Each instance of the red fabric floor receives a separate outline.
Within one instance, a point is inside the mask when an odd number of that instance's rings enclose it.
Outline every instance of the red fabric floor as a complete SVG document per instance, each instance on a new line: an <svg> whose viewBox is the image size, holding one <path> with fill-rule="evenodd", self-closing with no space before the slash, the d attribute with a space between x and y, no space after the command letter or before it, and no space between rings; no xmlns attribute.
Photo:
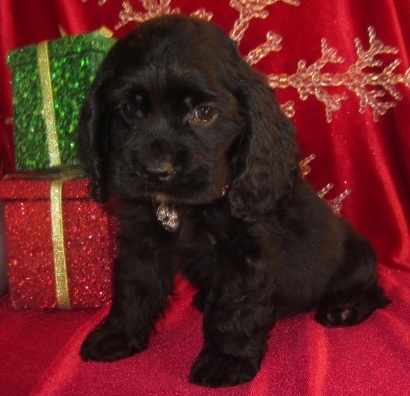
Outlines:
<svg viewBox="0 0 410 396"><path fill-rule="evenodd" d="M113 363L83 363L77 353L81 343L86 335L107 312L107 307L99 310L45 311L17 311L12 308L7 295L0 299L0 372L1 394L10 396L35 395L142 395L147 396L190 395L194 396L209 395L235 396L248 395L279 395L283 396L308 395L381 395L385 396L410 395L410 273L386 269L381 266L381 282L394 302L384 310L379 310L368 320L359 326L345 329L325 329L315 322L311 313L277 323L272 332L268 351L260 372L253 382L236 387L216 390L198 387L187 382L189 370L201 346L201 314L189 305L194 292L186 282L179 282L169 308L157 327L158 332L153 336L148 350L131 358Z"/></svg>

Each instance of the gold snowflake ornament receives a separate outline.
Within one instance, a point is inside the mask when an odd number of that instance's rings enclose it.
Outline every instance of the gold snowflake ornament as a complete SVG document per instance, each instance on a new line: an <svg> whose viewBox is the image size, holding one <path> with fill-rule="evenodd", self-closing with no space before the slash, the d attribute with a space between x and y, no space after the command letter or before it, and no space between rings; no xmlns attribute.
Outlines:
<svg viewBox="0 0 410 396"><path fill-rule="evenodd" d="M342 207L343 202L351 193L351 189L345 189L344 191L334 198L326 201L330 206L336 214L340 214ZM299 167L301 172L304 177L308 175L312 171L310 164L316 157L316 154L312 154L307 157L303 159L299 162ZM329 183L317 193L321 199L325 199L325 197L334 187L333 183Z"/></svg>
<svg viewBox="0 0 410 396"><path fill-rule="evenodd" d="M364 113L367 106L373 110L373 120L377 121L380 116L385 114L387 110L395 106L396 102L390 100L380 101L387 93L396 101L402 100L402 96L396 86L403 83L408 89L410 85L410 68L403 74L395 73L395 69L401 63L398 58L378 72L372 72L368 69L380 68L383 64L382 60L375 58L379 55L388 54L397 54L398 50L393 47L387 46L381 41L377 39L374 27L369 27L369 48L365 50L360 39L355 39L357 61L343 73L327 73L322 70L328 63L341 64L345 62L344 58L338 55L336 50L328 46L326 39L322 39L321 48L322 57L308 67L305 60L299 61L296 72L292 75L284 74L276 75L272 74L267 77L272 88L295 88L298 92L301 100L306 100L310 95L316 97L319 101L324 103L326 110L326 118L328 122L332 122L332 114L341 108L342 102L348 99L348 93L332 94L326 88L339 87L345 87L359 98L359 112Z"/></svg>

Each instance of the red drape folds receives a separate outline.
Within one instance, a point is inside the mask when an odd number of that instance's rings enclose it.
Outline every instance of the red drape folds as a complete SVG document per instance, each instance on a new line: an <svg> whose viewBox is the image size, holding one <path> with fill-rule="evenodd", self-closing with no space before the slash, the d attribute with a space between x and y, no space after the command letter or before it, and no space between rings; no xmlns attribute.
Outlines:
<svg viewBox="0 0 410 396"><path fill-rule="evenodd" d="M129 5L129 16L146 15L148 6L158 12L180 11L189 14L201 8L212 13L212 20L230 33L239 17L240 4L265 3L266 19L251 18L239 46L244 57L266 41L267 30L281 36L281 45L253 66L268 75L282 105L292 101L302 158L313 153L317 156L310 164L312 169L307 178L318 191L331 182L335 187L324 197L331 200L347 189L352 192L343 202L341 214L372 242L378 252L381 280L395 302L386 310L358 329L328 331L317 326L309 316L279 324L272 335L271 348L260 376L255 384L227 394L298 394L317 395L353 394L406 394L410 388L408 373L410 344L408 336L410 323L410 129L410 2L406 0L289 0L265 1L191 0L151 1L128 0L1 0L0 6L0 161L4 173L14 171L12 139L10 73L5 64L5 52L18 47L60 37L60 27L68 34L84 33L107 25L119 39L136 25L132 22L120 25ZM172 340L162 340L158 335L157 355L146 352L146 364L141 360L133 369L133 384L144 378L173 383L175 394L203 394L199 391L186 390L176 377L186 374L185 359L180 368L171 367L178 362L161 352L159 345L170 348L167 354L172 354ZM102 374L113 380L113 372L127 371L127 361L111 366L88 365L84 368L79 361L70 367L79 369L71 377L85 382L88 374L98 383ZM192 362L200 342L200 318L183 304L178 307L191 318L196 330L192 331L193 339L184 358ZM191 327L170 316L165 321L164 329L181 330L177 338L190 336ZM332 62L327 48L334 48L342 59ZM381 61L376 65L364 64L366 52L370 49L370 59ZM374 97L370 92L375 89L385 92L384 97ZM390 102L395 105L383 114L383 102ZM64 390L79 388L71 381ZM157 370L162 373L149 371L149 363ZM154 362L162 358L166 367ZM402 61L394 67L396 58ZM341 107L331 111L332 105ZM360 393L364 389L374 393Z"/></svg>

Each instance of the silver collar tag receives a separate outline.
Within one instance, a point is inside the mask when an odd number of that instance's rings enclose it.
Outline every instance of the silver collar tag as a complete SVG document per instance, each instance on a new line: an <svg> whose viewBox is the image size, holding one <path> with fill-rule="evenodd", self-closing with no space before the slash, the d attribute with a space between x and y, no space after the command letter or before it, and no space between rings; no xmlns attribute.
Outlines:
<svg viewBox="0 0 410 396"><path fill-rule="evenodd" d="M178 213L173 206L170 207L167 203L161 202L158 206L156 212L157 219L167 231L176 231L180 224Z"/></svg>

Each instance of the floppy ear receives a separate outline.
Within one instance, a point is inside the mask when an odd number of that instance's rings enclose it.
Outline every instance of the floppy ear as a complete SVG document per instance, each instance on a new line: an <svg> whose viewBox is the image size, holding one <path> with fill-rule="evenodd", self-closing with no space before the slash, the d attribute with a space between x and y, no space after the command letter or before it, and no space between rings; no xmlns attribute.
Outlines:
<svg viewBox="0 0 410 396"><path fill-rule="evenodd" d="M236 172L229 194L232 214L249 222L254 221L257 217L268 213L279 212L285 208L291 195L294 179L299 171L297 163L297 150L294 138L294 127L280 109L273 92L267 83L264 77L243 62L239 79L239 101L243 108L247 122L246 130L238 148Z"/></svg>
<svg viewBox="0 0 410 396"><path fill-rule="evenodd" d="M78 127L78 140L77 144L79 160L83 170L91 180L91 193L93 198L98 202L104 202L108 200L107 178L108 152L108 125L104 110L104 99L102 89L103 86L112 74L101 69L97 74L91 88L88 96L84 102L80 116Z"/></svg>

